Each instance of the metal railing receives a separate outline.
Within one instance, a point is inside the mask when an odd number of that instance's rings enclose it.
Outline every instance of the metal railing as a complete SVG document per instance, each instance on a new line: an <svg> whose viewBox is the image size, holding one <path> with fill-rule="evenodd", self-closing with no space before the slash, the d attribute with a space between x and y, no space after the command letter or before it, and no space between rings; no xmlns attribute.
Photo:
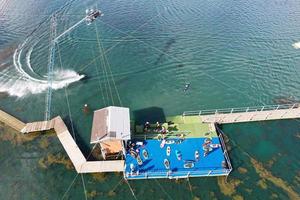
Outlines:
<svg viewBox="0 0 300 200"><path fill-rule="evenodd" d="M129 172L124 172L124 176L127 180L127 178L132 179L139 179L158 178L167 178L171 179L176 178L185 178L201 176L223 176L228 175L231 171L231 169L227 169L223 168L224 169L217 168L213 169L205 168L198 168L196 169L192 169L188 171L172 171L174 172L155 170L156 171L146 172L140 172L132 174Z"/></svg>
<svg viewBox="0 0 300 200"><path fill-rule="evenodd" d="M215 125L218 135L219 136L221 145L223 149L223 154L226 160L228 167L228 168L230 171L231 173L232 167L231 162L229 158L228 152L225 144L223 136L224 134L222 130L216 125Z"/></svg>
<svg viewBox="0 0 300 200"><path fill-rule="evenodd" d="M299 103L295 103L293 104L288 104L270 105L259 106L245 107L234 108L216 109L203 110L195 111L187 111L183 112L182 116L204 115L221 114L239 113L244 112L251 112L264 111L268 111L284 109L294 109L299 108Z"/></svg>

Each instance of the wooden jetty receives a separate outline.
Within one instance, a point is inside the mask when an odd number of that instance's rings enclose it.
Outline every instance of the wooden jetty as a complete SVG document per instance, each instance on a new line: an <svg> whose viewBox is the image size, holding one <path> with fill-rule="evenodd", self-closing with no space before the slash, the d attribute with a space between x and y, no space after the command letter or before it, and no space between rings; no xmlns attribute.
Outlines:
<svg viewBox="0 0 300 200"><path fill-rule="evenodd" d="M124 160L100 161L87 161L73 138L64 122L60 116L56 117L51 120L28 123L26 124L14 117L0 110L0 121L25 134L33 132L50 130L54 130L57 136L64 148L78 173L116 172L119 172L124 170L125 165ZM233 108L225 109L194 111L187 111L183 113L183 117L193 115L199 115L199 122L210 124L210 128L214 128L213 123L218 123L222 124L258 121L289 119L300 118L300 108L299 104L287 104L283 105L275 105L256 107Z"/></svg>
<svg viewBox="0 0 300 200"><path fill-rule="evenodd" d="M20 131L25 127L25 123L24 123L18 119L13 116L8 114L5 112L1 110L0 111L0 121L12 128L18 131Z"/></svg>
<svg viewBox="0 0 300 200"><path fill-rule="evenodd" d="M56 133L58 138L63 146L74 166L78 174L79 173L86 173L109 172L118 172L123 171L124 167L124 160L102 161L87 161L76 143L67 128L65 124L60 116L48 121L44 121L29 123L20 131L23 133L27 133L39 131L43 131L47 130L54 129Z"/></svg>
<svg viewBox="0 0 300 200"><path fill-rule="evenodd" d="M79 173L86 173L109 172L118 172L123 171L124 167L124 160L102 161L87 161L78 146L69 132L67 127L60 116L56 117L51 120L47 121L41 121L29 123L26 124L14 117L10 115L5 112L0 110L0 121L15 129L20 132L25 134L29 134L33 132L50 130L54 129L57 136L69 157L73 164L78 174Z"/></svg>
<svg viewBox="0 0 300 200"><path fill-rule="evenodd" d="M183 117L191 115L199 115L201 122L206 123L217 123L222 124L235 123L248 122L261 121L272 120L293 119L300 118L300 109L299 104L287 104L283 105L272 105L257 107L230 108L226 109L207 110L197 111L188 111L183 113Z"/></svg>

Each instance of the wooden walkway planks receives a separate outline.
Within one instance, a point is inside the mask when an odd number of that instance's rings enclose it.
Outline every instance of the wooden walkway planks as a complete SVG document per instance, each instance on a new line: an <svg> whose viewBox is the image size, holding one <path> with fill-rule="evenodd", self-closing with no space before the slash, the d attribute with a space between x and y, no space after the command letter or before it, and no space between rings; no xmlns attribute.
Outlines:
<svg viewBox="0 0 300 200"><path fill-rule="evenodd" d="M41 121L29 123L25 124L27 125L20 131L23 133L27 133L40 131L44 131L49 130L54 128L54 126L55 120L52 120L48 121Z"/></svg>
<svg viewBox="0 0 300 200"><path fill-rule="evenodd" d="M25 127L25 123L24 123L11 115L1 110L0 111L0 121L14 129L18 131L20 131Z"/></svg>
<svg viewBox="0 0 300 200"><path fill-rule="evenodd" d="M80 173L93 173L101 171L102 172L112 172L123 171L124 169L124 160L114 160L108 161L88 161L86 162L81 166Z"/></svg>
<svg viewBox="0 0 300 200"><path fill-rule="evenodd" d="M247 112L229 113L221 114L215 113L217 114L203 115L198 115L202 118L202 122L209 123L216 123L216 122L221 124L236 123L246 122L259 121L273 120L290 119L300 118L300 108L293 108L291 109L283 109L277 110L259 111Z"/></svg>
<svg viewBox="0 0 300 200"><path fill-rule="evenodd" d="M57 136L73 164L75 168L78 173L81 173L80 169L83 164L86 163L86 160L84 156L74 140L68 131L66 131L57 135Z"/></svg>
<svg viewBox="0 0 300 200"><path fill-rule="evenodd" d="M87 161L76 143L67 128L67 127L60 116L48 121L43 121L28 123L24 125L21 131L23 133L28 133L40 131L44 131L54 129L57 135L57 136L69 157L73 164L78 174L79 173L86 173L109 172L119 172L124 170L124 160L104 161Z"/></svg>

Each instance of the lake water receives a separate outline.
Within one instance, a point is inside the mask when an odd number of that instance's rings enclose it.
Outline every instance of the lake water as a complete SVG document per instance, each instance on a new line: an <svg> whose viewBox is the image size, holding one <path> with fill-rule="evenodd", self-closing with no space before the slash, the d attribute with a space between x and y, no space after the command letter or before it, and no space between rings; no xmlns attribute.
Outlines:
<svg viewBox="0 0 300 200"><path fill-rule="evenodd" d="M74 134L80 147L87 155L92 147L89 143L92 120L92 112L85 114L81 111L85 103L92 111L109 105L121 105L131 108L131 118L140 121L159 115L150 111L156 111L166 116L177 115L189 110L265 105L299 101L300 97L299 87L300 51L291 46L300 40L300 4L297 0L255 1L196 0L112 1L81 1L77 0L61 1L31 0L25 1L9 0L0 0L0 108L12 114L26 122L43 119L46 107L45 100L47 89L47 67L49 51L50 15L57 11L57 34L61 33L84 17L86 8L99 8L105 15L90 25L82 23L58 42L55 56L53 89L51 108L51 116L62 116ZM133 196L128 186L122 179L122 174L108 174L104 176L77 175L74 169L70 169L66 154L56 137L44 135L29 141L6 128L0 128L0 192L3 199L123 199L298 199L300 191L300 133L298 120L280 121L226 125L222 127L229 140L230 156L234 169L226 181L221 178L193 178L189 180L146 180L129 182L136 196ZM183 92L185 83L190 83L189 91ZM147 110L148 116L142 113Z"/></svg>

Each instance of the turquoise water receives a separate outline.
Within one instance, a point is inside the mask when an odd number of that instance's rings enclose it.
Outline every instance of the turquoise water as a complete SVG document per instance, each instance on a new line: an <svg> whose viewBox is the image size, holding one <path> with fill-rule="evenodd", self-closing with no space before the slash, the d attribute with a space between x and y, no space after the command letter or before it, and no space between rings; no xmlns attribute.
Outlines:
<svg viewBox="0 0 300 200"><path fill-rule="evenodd" d="M300 40L300 6L297 0L285 1L233 1L229 0L201 1L192 0L184 1L124 1L59 1L32 1L0 0L0 108L26 121L39 120L44 118L47 72L47 64L50 23L50 14L58 10L58 32L61 32L84 17L86 8L99 7L105 15L90 26L82 24L60 41L56 56L55 67L54 86L61 89L53 90L52 107L52 116L61 115L69 125L70 130L74 129L77 142L87 155L91 147L89 143L92 118L92 113L83 114L82 108L85 103L93 110L109 105L120 105L131 107L131 117L141 121L136 113L155 108L166 116L181 114L184 110L191 110L273 104L299 100L299 74L300 52L291 45ZM160 180L130 181L137 199L197 199L221 199L230 198L259 199L274 198L285 199L293 197L288 195L300 193L299 132L299 121L291 121L256 123L223 126L223 130L228 137L231 148L230 155L235 171L228 177L229 187L236 186L232 192L224 192L217 178L194 178L189 181ZM88 194L96 190L95 199L113 199L133 198L127 184L120 182L122 175L109 174L103 182L95 180L91 175L76 176L75 170L70 170L61 164L50 164L45 170L38 162L49 154L66 156L63 149L55 137L40 137L32 141L14 144L15 138L7 138L8 130L1 130L1 165L0 186L1 196L6 199L85 199L84 187ZM262 164L272 175L265 179L255 169L251 157ZM98 46L97 37L106 51L107 62L105 74L103 62ZM191 83L189 90L183 93L184 86L187 81ZM284 184L274 181L269 177L278 177ZM60 65L58 53L61 55L62 65ZM81 74L86 77L79 81Z"/></svg>

